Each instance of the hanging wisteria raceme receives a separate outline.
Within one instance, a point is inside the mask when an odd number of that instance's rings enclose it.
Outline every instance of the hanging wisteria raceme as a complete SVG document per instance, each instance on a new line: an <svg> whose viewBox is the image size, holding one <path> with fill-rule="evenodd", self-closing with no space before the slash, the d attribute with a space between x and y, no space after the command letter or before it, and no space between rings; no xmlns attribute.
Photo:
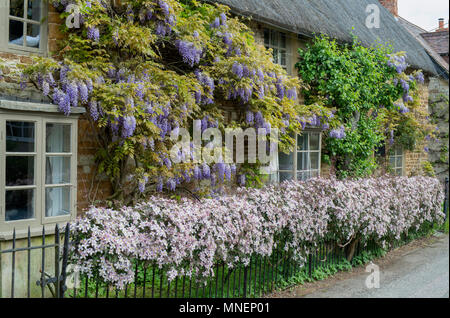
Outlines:
<svg viewBox="0 0 450 318"><path fill-rule="evenodd" d="M242 127L263 128L268 135L273 128L281 128L283 133L300 132L304 126L298 120L285 120L289 118L318 118L322 128L327 130L329 112L319 104L307 106L299 105L298 96L302 86L298 78L288 76L281 66L274 63L271 53L255 41L251 30L237 18L229 16L229 7L200 2L187 5L175 0L146 0L117 2L102 0L51 0L52 5L62 13L70 3L79 5L81 13L80 28L65 29L64 50L55 55L60 59L37 58L36 63L26 68L21 75L22 87L30 80L66 115L70 115L74 107L85 107L90 117L105 137L99 157L102 169L120 192L130 188L144 194L152 190L174 190L185 182L207 180L218 187L229 181L244 184L245 174L239 174L239 167L199 163L169 163L169 153L174 143L170 138L172 130L192 129L193 120L201 119L201 131L211 128L223 127L219 124L223 117L218 110L222 104L231 102L240 108L243 119L232 124ZM130 180L122 177L124 162L131 156L137 164L132 184L123 185L116 180ZM192 157L192 152L177 154L180 159Z"/></svg>
<svg viewBox="0 0 450 318"><path fill-rule="evenodd" d="M398 239L410 230L417 229L426 222L442 223L444 216L441 207L444 197L442 186L437 179L425 177L383 177L349 181L341 181L333 179L312 179L306 182L290 181L260 189L239 189L235 195L195 201L184 199L177 201L159 197L152 197L146 202L131 208L125 207L119 210L93 207L84 216L76 221L72 228L72 240L78 244L73 246L70 260L82 273L92 277L98 274L99 279L120 289L134 281L134 260L146 261L168 271L170 281L179 276L199 275L206 278L214 274L215 263L223 261L231 268L241 264L248 264L252 255L269 256L276 249L288 251L301 263L321 239L333 240L342 245L353 239L359 239L363 245L370 239L383 246ZM172 187L176 180L171 180L167 186ZM222 172L223 166L217 166Z"/></svg>
<svg viewBox="0 0 450 318"><path fill-rule="evenodd" d="M342 126L337 129L334 129L329 132L329 137L338 139L342 139L346 137L345 128L346 127Z"/></svg>

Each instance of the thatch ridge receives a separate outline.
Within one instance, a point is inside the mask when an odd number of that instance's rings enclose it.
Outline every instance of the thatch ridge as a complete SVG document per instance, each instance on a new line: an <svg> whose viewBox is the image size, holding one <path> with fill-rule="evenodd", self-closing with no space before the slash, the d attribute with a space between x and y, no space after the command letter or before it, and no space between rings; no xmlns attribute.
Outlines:
<svg viewBox="0 0 450 318"><path fill-rule="evenodd" d="M325 34L340 41L351 42L351 32L366 46L371 46L377 43L389 44L393 46L394 51L406 51L408 56L407 61L413 68L419 68L428 73L436 76L439 72L437 66L421 44L397 20L394 16L377 1L371 0L204 0L210 2L228 5L234 13L251 17L257 21L269 24L294 33L310 36L317 34ZM366 10L367 6L376 2L380 9L380 28L367 28L365 24L367 15Z"/></svg>

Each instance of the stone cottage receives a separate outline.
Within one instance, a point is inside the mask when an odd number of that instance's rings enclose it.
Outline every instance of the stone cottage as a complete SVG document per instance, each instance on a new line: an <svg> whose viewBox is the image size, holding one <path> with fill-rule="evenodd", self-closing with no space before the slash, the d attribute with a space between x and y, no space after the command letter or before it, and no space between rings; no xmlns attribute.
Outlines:
<svg viewBox="0 0 450 318"><path fill-rule="evenodd" d="M70 116L66 117L36 90L30 86L24 90L9 78L6 70L0 83L0 246L3 250L11 246L12 231L16 228L16 238L26 238L29 228L36 244L40 243L40 235L43 225L50 236L56 223L63 224L73 219L96 200L107 197L110 193L110 186L105 178L98 174L94 157L98 147L95 130L84 114L85 108L73 108ZM438 83L448 90L448 70L439 63L414 36L401 26L390 12L379 5L381 28L368 28L365 24L367 6L374 2L367 0L348 0L344 1L306 0L285 1L281 0L221 0L216 2L230 6L234 14L252 18L249 23L258 41L273 50L274 61L283 66L289 74L294 75L298 48L304 48L315 34L326 34L342 42L351 42L350 32L354 33L364 45L370 46L377 41L392 43L395 51L406 51L411 69L423 69L427 84L421 87L423 108L429 107L429 89ZM0 57L13 69L17 63L31 63L30 55L46 56L57 50L57 41L61 39L59 14L45 1L22 0L16 1L0 0L0 24L4 32L0 36ZM277 170L277 181L292 178L304 180L316 176L328 176L330 168L321 162L321 131L310 129L296 139L305 145L301 151L302 162L297 161L298 154L280 155ZM398 149L387 156L386 162L392 164L392 171L400 175L420 174L422 162L428 158L421 145L416 151L408 152ZM0 297L9 293L10 261L2 256L0 263ZM27 258L17 262L17 275L25 275ZM16 243L25 246L26 239ZM50 257L46 264L53 263Z"/></svg>

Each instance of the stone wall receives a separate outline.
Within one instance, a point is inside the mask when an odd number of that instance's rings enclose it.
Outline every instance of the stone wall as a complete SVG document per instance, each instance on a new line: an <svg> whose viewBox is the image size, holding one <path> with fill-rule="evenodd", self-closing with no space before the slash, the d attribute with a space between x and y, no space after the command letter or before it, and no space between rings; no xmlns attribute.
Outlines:
<svg viewBox="0 0 450 318"><path fill-rule="evenodd" d="M405 151L404 156L405 165L404 166L404 176L420 175L424 175L423 165L429 158L428 154L425 150L425 144L420 143L416 145L416 148L412 151ZM421 110L428 112L428 106L429 102L428 100L429 96L428 87L425 85L419 85L420 95L420 100Z"/></svg>
<svg viewBox="0 0 450 318"><path fill-rule="evenodd" d="M449 175L449 81L439 78L434 77L430 79L429 88L429 110L432 119L438 128L438 139L430 141L428 146L430 150L429 156L429 160L433 166L433 167L438 178L442 181Z"/></svg>

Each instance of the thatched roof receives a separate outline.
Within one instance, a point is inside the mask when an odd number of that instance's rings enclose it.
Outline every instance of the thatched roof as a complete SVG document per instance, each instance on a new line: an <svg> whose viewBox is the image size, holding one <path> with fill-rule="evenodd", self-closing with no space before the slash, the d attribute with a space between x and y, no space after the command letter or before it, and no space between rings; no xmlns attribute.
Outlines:
<svg viewBox="0 0 450 318"><path fill-rule="evenodd" d="M376 1L372 0L204 0L228 5L234 13L251 17L255 20L291 32L308 36L322 33L341 41L348 42L352 41L351 32L366 46L370 46L378 42L392 44L395 51L406 51L408 56L407 61L415 68L419 68L436 76L440 71L421 44L396 20L392 14ZM380 28L367 28L365 24L367 15L366 10L367 6L376 2L380 9Z"/></svg>
<svg viewBox="0 0 450 318"><path fill-rule="evenodd" d="M436 64L438 64L441 68L439 71L443 78L448 79L449 71L449 65L439 54L428 42L426 38L422 35L429 34L427 31L420 27L401 17L398 17L398 22L404 26L406 30L412 34L416 39L424 48ZM446 49L448 50L448 39L447 41ZM448 36L448 31L447 34Z"/></svg>

